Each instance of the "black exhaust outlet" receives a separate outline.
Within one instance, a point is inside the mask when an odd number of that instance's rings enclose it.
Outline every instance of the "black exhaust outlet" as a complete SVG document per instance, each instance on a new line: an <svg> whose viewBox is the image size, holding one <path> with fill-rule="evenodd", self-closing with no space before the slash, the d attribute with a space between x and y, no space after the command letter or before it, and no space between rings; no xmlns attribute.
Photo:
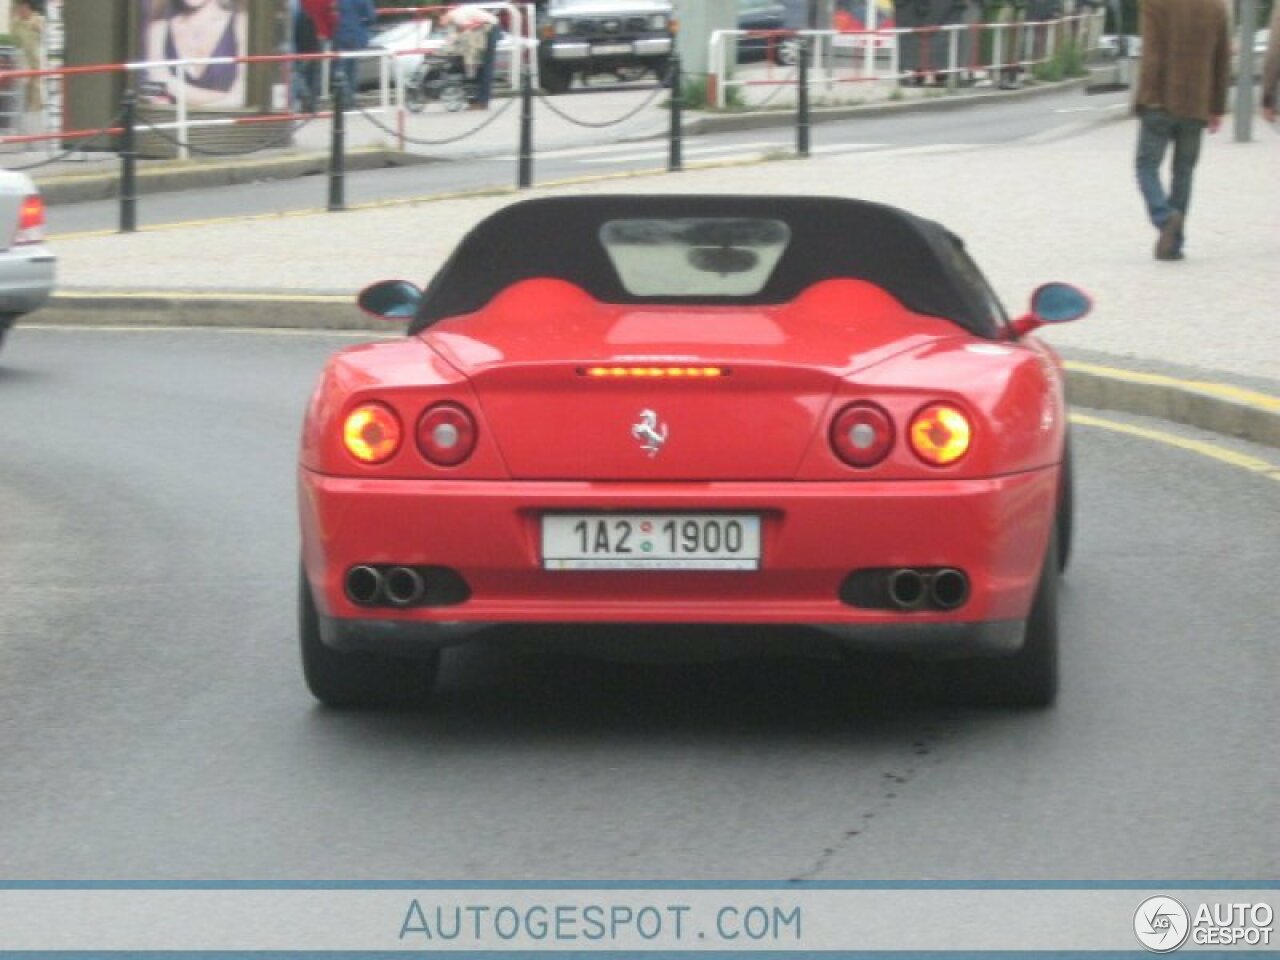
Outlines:
<svg viewBox="0 0 1280 960"><path fill-rule="evenodd" d="M345 583L347 595L354 603L365 606L373 605L379 602L384 588L384 579L382 573L374 567L363 565L359 565L351 568L347 573Z"/></svg>
<svg viewBox="0 0 1280 960"><path fill-rule="evenodd" d="M915 610L920 608L927 598L928 590L925 579L919 571L908 568L902 568L891 573L888 580L888 590L890 599L894 605L903 610Z"/></svg>
<svg viewBox="0 0 1280 960"><path fill-rule="evenodd" d="M963 605L969 597L970 589L968 578L962 571L952 568L943 568L933 574L930 584L930 597L933 605L942 610L953 610Z"/></svg>
<svg viewBox="0 0 1280 960"><path fill-rule="evenodd" d="M388 602L397 607L405 607L415 605L423 599L426 591L425 582L421 574L412 568L400 566L389 569L385 576L384 589Z"/></svg>

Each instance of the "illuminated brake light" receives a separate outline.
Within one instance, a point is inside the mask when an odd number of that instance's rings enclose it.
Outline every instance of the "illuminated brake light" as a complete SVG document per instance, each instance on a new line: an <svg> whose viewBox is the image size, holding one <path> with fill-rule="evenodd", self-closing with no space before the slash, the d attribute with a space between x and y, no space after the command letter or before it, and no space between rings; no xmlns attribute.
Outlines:
<svg viewBox="0 0 1280 960"><path fill-rule="evenodd" d="M909 433L911 446L916 455L930 465L945 466L958 461L970 448L972 437L972 425L964 413L954 407L943 404L931 404L916 414L912 421Z"/></svg>
<svg viewBox="0 0 1280 960"><path fill-rule="evenodd" d="M466 460L474 450L477 440L477 429L474 419L464 407L450 403L443 403L432 407L424 412L418 423L416 436L419 450L428 461L439 466L455 466Z"/></svg>
<svg viewBox="0 0 1280 960"><path fill-rule="evenodd" d="M655 379L664 378L709 379L724 377L730 373L727 369L715 366L697 366L683 365L681 366L595 366L586 368L579 373L593 379Z"/></svg>
<svg viewBox="0 0 1280 960"><path fill-rule="evenodd" d="M346 418L343 429L344 444L349 453L360 462L368 464L377 464L385 462L395 454L401 444L402 430L399 420L390 409L380 404L368 403L355 408Z"/></svg>
<svg viewBox="0 0 1280 960"><path fill-rule="evenodd" d="M24 198L20 209L17 229L13 241L14 245L37 243L43 240L45 221L45 205L41 195L33 194Z"/></svg>
<svg viewBox="0 0 1280 960"><path fill-rule="evenodd" d="M887 413L877 405L864 401L844 407L832 422L831 443L838 456L851 466L863 468L872 466L884 459L892 448L894 440L894 430L892 421Z"/></svg>

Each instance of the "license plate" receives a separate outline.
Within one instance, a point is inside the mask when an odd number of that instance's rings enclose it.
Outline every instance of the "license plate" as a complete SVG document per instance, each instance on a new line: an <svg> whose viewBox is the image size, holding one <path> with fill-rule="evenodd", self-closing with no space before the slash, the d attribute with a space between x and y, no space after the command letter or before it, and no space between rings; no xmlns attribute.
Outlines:
<svg viewBox="0 0 1280 960"><path fill-rule="evenodd" d="M591 46L591 53L597 56L620 55L632 54L632 46L629 44L599 44Z"/></svg>
<svg viewBox="0 0 1280 960"><path fill-rule="evenodd" d="M544 568L554 570L758 570L760 559L760 518L752 514L546 514L542 518L542 552Z"/></svg>

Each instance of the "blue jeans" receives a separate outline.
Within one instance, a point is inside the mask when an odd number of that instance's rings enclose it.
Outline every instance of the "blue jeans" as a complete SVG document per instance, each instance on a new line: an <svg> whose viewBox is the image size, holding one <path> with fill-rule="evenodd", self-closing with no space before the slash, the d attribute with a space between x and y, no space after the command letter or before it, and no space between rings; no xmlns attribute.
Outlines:
<svg viewBox="0 0 1280 960"><path fill-rule="evenodd" d="M1137 180L1153 225L1159 230L1174 210L1179 211L1185 219L1189 208L1193 174L1199 155L1203 132L1206 126L1203 121L1178 117L1160 109L1142 108L1140 115L1140 127L1136 159ZM1173 147L1170 189L1166 194L1160 179L1160 169L1170 143ZM1176 249L1180 249L1183 240L1179 236Z"/></svg>

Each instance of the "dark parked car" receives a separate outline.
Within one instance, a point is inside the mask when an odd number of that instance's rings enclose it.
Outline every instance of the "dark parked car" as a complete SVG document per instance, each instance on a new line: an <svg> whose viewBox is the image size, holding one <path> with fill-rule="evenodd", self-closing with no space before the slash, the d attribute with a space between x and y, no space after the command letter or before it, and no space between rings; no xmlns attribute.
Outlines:
<svg viewBox="0 0 1280 960"><path fill-rule="evenodd" d="M784 35L780 31L794 30L803 26L801 22L796 22L787 5L775 0L738 0L737 26L739 30L759 32L755 35L742 36L738 37L737 62L769 61L789 66L798 62L799 44L795 37Z"/></svg>
<svg viewBox="0 0 1280 960"><path fill-rule="evenodd" d="M598 74L610 74L630 79L651 70L659 79L664 78L674 45L673 27L674 15L671 3L666 0L552 0L539 15L539 73L542 87L549 93L562 93L569 89L575 76L585 79Z"/></svg>

